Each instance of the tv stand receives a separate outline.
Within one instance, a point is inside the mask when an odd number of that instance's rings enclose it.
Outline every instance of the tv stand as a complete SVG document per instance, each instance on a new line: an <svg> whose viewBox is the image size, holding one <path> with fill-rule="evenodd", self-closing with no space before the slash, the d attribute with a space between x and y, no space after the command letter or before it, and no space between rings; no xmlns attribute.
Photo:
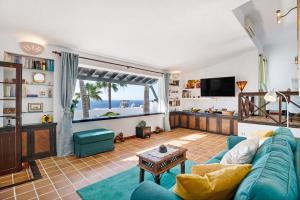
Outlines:
<svg viewBox="0 0 300 200"><path fill-rule="evenodd" d="M225 116L221 114L215 113L209 113L201 112L195 113L188 111L173 111L175 112L170 112L170 125L172 129L177 128L185 128L214 133L222 134L227 135L237 135L238 131L238 117L236 116Z"/></svg>

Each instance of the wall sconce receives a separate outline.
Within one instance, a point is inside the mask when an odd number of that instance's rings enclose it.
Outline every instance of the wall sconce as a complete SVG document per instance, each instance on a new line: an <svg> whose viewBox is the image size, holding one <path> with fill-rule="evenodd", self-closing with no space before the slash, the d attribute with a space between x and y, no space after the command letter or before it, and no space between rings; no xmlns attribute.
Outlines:
<svg viewBox="0 0 300 200"><path fill-rule="evenodd" d="M236 83L240 90L241 93L244 89L247 83L247 81L237 81Z"/></svg>
<svg viewBox="0 0 300 200"><path fill-rule="evenodd" d="M276 11L277 23L278 24L282 23L282 19L286 16L293 10L297 8L297 6L292 8L285 14L283 14L282 15L281 10L278 10Z"/></svg>
<svg viewBox="0 0 300 200"><path fill-rule="evenodd" d="M298 56L296 56L295 59L295 64L298 65Z"/></svg>
<svg viewBox="0 0 300 200"><path fill-rule="evenodd" d="M42 53L44 49L44 46L36 43L30 42L21 42L19 43L21 48L25 53L33 55L37 55Z"/></svg>

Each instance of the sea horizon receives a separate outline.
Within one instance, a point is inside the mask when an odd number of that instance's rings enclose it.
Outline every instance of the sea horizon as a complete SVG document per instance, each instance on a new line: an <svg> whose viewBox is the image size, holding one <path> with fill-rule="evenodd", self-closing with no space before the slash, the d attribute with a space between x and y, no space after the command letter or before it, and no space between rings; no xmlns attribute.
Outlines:
<svg viewBox="0 0 300 200"><path fill-rule="evenodd" d="M143 106L144 102L144 100L112 100L111 102L112 108L120 108L120 102L123 101L128 101L129 108L130 107L138 107ZM108 100L104 100L100 101L91 100L91 108L89 109L102 108L108 108L108 104L109 102ZM82 110L82 105L81 100L80 100L77 105L76 111L77 110Z"/></svg>

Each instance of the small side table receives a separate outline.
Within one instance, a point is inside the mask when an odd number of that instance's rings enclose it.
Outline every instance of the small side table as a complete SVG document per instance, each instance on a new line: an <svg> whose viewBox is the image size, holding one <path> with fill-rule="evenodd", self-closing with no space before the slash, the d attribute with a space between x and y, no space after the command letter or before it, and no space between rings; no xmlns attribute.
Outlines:
<svg viewBox="0 0 300 200"><path fill-rule="evenodd" d="M149 137L150 139L151 135L151 127L136 127L136 137L140 138L144 138Z"/></svg>
<svg viewBox="0 0 300 200"><path fill-rule="evenodd" d="M160 179L161 175L165 172L167 172L172 168L180 164L181 166L181 173L184 174L185 172L185 167L186 155L187 149L170 145L166 145L168 149L172 149L172 151L165 153L165 155L159 157L157 156L153 156L155 155L154 151L158 153L158 148L137 155L139 159L140 174L139 181L142 182L144 181L144 176L145 170L151 173L154 177L155 182L160 185Z"/></svg>

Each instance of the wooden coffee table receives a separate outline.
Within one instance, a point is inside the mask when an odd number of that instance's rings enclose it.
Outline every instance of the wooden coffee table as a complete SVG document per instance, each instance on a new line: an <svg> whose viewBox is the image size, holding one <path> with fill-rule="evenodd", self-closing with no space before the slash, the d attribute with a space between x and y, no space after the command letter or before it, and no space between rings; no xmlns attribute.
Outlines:
<svg viewBox="0 0 300 200"><path fill-rule="evenodd" d="M187 149L170 145L166 145L168 149L167 153L162 154L158 152L158 148L142 153L137 155L139 159L140 175L139 179L141 183L142 182L144 181L144 176L145 170L151 173L154 177L154 179L157 184L160 184L160 177L163 173L168 171L172 168L179 164L181 165L181 174L185 173L185 167L186 155Z"/></svg>

